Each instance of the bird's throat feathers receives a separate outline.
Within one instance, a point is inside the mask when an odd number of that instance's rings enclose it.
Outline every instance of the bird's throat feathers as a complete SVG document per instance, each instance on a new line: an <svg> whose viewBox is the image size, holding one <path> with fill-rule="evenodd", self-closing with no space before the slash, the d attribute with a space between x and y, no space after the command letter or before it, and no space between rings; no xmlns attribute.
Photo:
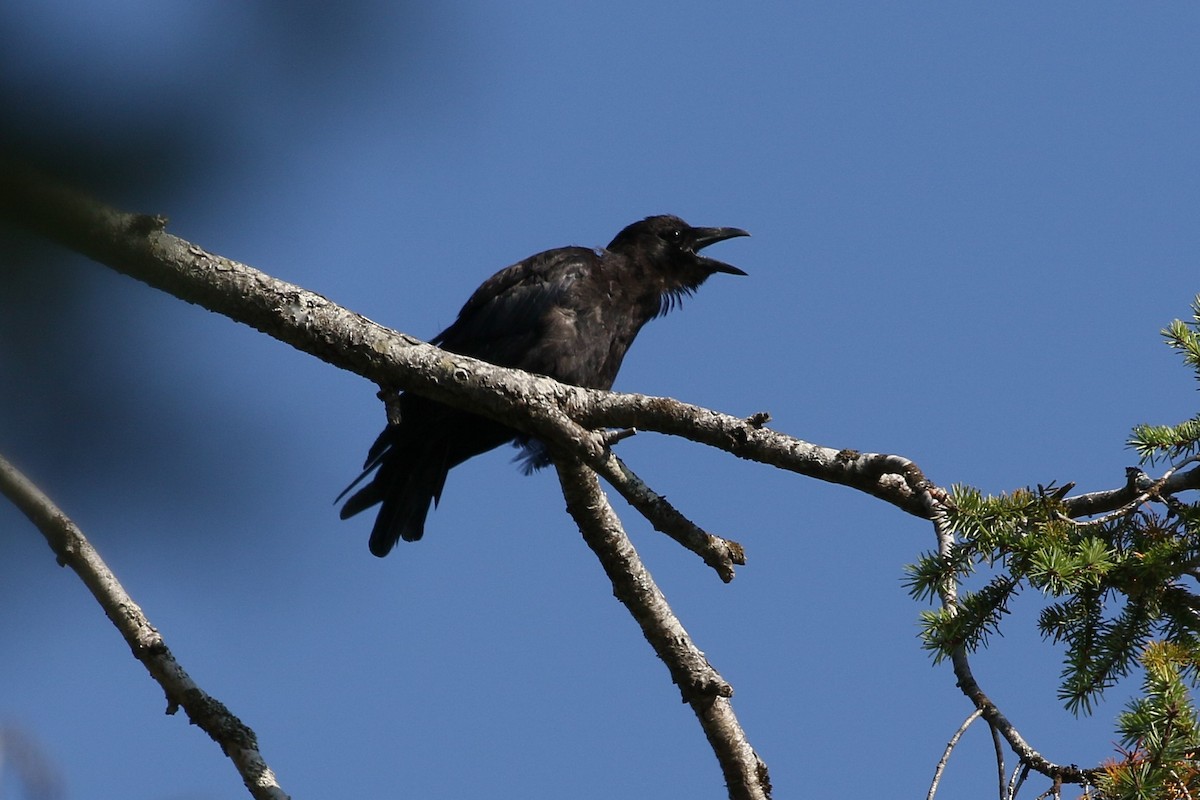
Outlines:
<svg viewBox="0 0 1200 800"><path fill-rule="evenodd" d="M703 281L703 278L695 283L670 286L665 286L659 294L657 311L653 314L655 318L660 317L674 310L680 306L684 298L692 295Z"/></svg>

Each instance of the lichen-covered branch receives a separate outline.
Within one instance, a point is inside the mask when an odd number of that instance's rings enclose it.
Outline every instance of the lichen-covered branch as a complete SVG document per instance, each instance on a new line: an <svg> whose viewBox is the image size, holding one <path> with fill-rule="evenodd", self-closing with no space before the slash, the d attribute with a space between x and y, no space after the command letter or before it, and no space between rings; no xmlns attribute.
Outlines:
<svg viewBox="0 0 1200 800"><path fill-rule="evenodd" d="M663 497L655 492L636 475L623 461L610 451L603 458L587 463L611 484L622 496L657 529L698 555L727 583L734 578L734 565L745 565L745 550L739 543L707 532L686 517Z"/></svg>
<svg viewBox="0 0 1200 800"><path fill-rule="evenodd" d="M255 733L217 700L198 686L172 655L162 636L126 591L76 525L43 493L4 458L0 456L0 492L24 513L43 534L61 563L76 572L129 645L134 655L165 691L169 715L183 708L190 721L208 734L233 762L252 796L261 800L289 800L259 751Z"/></svg>
<svg viewBox="0 0 1200 800"><path fill-rule="evenodd" d="M442 402L495 418L589 461L603 457L607 440L595 431L604 427L633 427L681 436L746 458L864 491L925 519L933 512L927 499L938 492L914 463L904 457L817 446L763 427L761 416L742 419L669 399L582 389L440 350L413 337L386 328L311 291L280 280L165 232L165 218L118 211L13 164L0 164L0 215L156 288L250 326L329 363L363 376L384 387L412 390Z"/></svg>
<svg viewBox="0 0 1200 800"><path fill-rule="evenodd" d="M766 766L750 745L731 707L732 687L719 675L692 641L640 559L599 485L595 473L575 460L559 458L555 463L569 512L576 522L585 540L600 561L613 586L614 595L627 607L642 629L644 636L667 667L684 700L693 708L723 770L730 798L737 800L769 800L771 789Z"/></svg>
<svg viewBox="0 0 1200 800"><path fill-rule="evenodd" d="M202 247L164 232L165 218L118 211L19 166L0 162L0 215L151 286L245 324L331 364L356 373L384 387L414 390L440 401L475 411L597 456L604 449L603 440L567 418L555 397L567 388L554 381L449 353L408 335L388 329L309 290L268 275L246 265L205 251Z"/></svg>
<svg viewBox="0 0 1200 800"><path fill-rule="evenodd" d="M738 457L766 464L821 480L854 488L882 499L915 516L931 519L937 503L947 499L947 493L929 481L914 462L901 456L827 447L809 443L765 427L762 421L765 415L755 415L745 419L666 398L634 394L618 394L588 390L565 410L570 416L586 427L601 425L628 427L678 436L726 451Z"/></svg>

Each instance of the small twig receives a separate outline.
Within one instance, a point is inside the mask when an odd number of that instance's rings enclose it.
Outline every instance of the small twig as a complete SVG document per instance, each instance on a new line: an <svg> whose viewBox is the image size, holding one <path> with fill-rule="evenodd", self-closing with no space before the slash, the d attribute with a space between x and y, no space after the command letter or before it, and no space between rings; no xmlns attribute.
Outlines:
<svg viewBox="0 0 1200 800"><path fill-rule="evenodd" d="M630 438L638 433L637 428L631 427L629 428L609 430L602 434L601 440L605 447L609 447L627 438Z"/></svg>
<svg viewBox="0 0 1200 800"><path fill-rule="evenodd" d="M1029 774L1031 769L1028 764L1018 763L1013 772L1009 780L1007 790L1007 800L1015 800L1016 796Z"/></svg>
<svg viewBox="0 0 1200 800"><path fill-rule="evenodd" d="M764 427L772 418L769 412L762 411L760 412L756 412L746 419L747 424L757 429Z"/></svg>
<svg viewBox="0 0 1200 800"><path fill-rule="evenodd" d="M767 768L749 743L731 707L732 687L719 675L692 641L640 559L600 486L595 473L574 459L556 456L555 463L568 510L611 581L614 594L628 609L640 626L646 639L666 665L685 702L692 707L719 761L731 800L769 800L771 788Z"/></svg>
<svg viewBox="0 0 1200 800"><path fill-rule="evenodd" d="M953 750L962 736L970 725L981 716L982 710L975 709L959 727L949 740L935 769L935 773L929 790L927 794L927 800L934 800L943 773Z"/></svg>
<svg viewBox="0 0 1200 800"><path fill-rule="evenodd" d="M1052 797L1056 800L1061 800L1061 791L1063 780L1060 776L1054 776L1051 787L1045 792L1038 796L1035 800L1046 800L1046 798Z"/></svg>
<svg viewBox="0 0 1200 800"><path fill-rule="evenodd" d="M739 543L709 533L688 519L663 497L655 492L646 484L618 457L610 452L606 458L598 459L593 466L622 496L658 530L701 557L727 583L734 578L734 565L745 565L745 550Z"/></svg>
<svg viewBox="0 0 1200 800"><path fill-rule="evenodd" d="M60 565L68 566L78 574L154 680L160 684L166 694L168 714L173 714L182 706L191 722L204 730L233 762L252 796L261 800L289 800L258 750L256 735L221 703L201 689L174 658L161 635L129 595L80 530L52 501L0 455L0 490L42 533L57 556Z"/></svg>

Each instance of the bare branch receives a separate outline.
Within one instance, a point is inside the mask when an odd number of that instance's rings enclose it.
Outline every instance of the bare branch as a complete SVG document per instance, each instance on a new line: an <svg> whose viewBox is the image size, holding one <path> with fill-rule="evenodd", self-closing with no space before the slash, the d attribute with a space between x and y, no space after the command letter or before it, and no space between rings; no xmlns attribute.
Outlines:
<svg viewBox="0 0 1200 800"><path fill-rule="evenodd" d="M626 606L642 628L644 636L667 666L673 681L680 689L684 700L693 708L723 770L730 798L769 800L771 788L766 766L749 743L731 707L732 687L719 675L692 641L642 562L607 500L594 473L577 461L556 456L555 463L569 512L575 520L589 547L595 552L613 585L614 595Z"/></svg>
<svg viewBox="0 0 1200 800"><path fill-rule="evenodd" d="M609 452L606 457L588 465L596 469L618 492L657 529L698 555L727 583L734 578L734 565L745 565L745 550L739 543L709 533L688 519L664 498L649 487L613 453Z"/></svg>
<svg viewBox="0 0 1200 800"><path fill-rule="evenodd" d="M121 212L20 166L0 161L0 215L149 285L250 326L333 365L356 373L386 388L411 389L439 401L488 416L570 448L597 456L604 450L601 437L581 428L562 413L558 394L575 389L545 378L452 354L407 335L386 328L297 285L281 281L244 264L206 252L203 248L164 232L165 218Z"/></svg>
<svg viewBox="0 0 1200 800"><path fill-rule="evenodd" d="M1011 775L1006 788L1006 800L1015 800L1017 794L1023 785L1031 770L1028 764L1019 763L1014 769Z"/></svg>
<svg viewBox="0 0 1200 800"><path fill-rule="evenodd" d="M1188 462L1184 462L1171 470L1159 482L1153 482L1140 468L1131 467L1126 470L1126 484L1122 488L1088 493L1066 498L1062 501L1069 517L1076 518L1124 510L1131 505L1135 506L1143 501L1138 498L1148 491L1160 496L1167 497L1184 491L1200 489L1200 466L1184 472L1175 471Z"/></svg>
<svg viewBox="0 0 1200 800"><path fill-rule="evenodd" d="M937 790L949 758L961 737L967 729L982 713L978 708L969 715L952 736L948 742L940 759L935 769L935 774L927 795L927 800L935 800Z"/></svg>
<svg viewBox="0 0 1200 800"><path fill-rule="evenodd" d="M221 703L201 689L174 658L163 639L74 523L43 493L4 458L0 456L0 491L29 518L42 533L57 556L60 565L68 566L77 573L130 646L134 655L162 687L167 698L167 714L173 714L182 706L191 722L205 731L233 762L252 796L261 800L289 800L258 750L256 735Z"/></svg>
<svg viewBox="0 0 1200 800"><path fill-rule="evenodd" d="M0 213L143 282L253 327L336 366L353 371L379 384L390 397L396 388L412 390L442 402L488 416L535 435L600 470L652 524L695 551L727 582L745 556L740 544L709 535L652 492L631 473L607 460L612 436L602 428L627 425L620 419L643 420L646 428L679 435L785 469L861 489L922 517L932 512L926 498L938 492L911 461L897 456L867 454L812 445L762 427L769 417L762 412L744 420L668 399L586 390L443 351L403 333L394 332L301 287L277 279L164 232L165 218L119 212L75 191L15 165L1 165L8 180L0 184Z"/></svg>
<svg viewBox="0 0 1200 800"><path fill-rule="evenodd" d="M1063 780L1061 777L1055 776L1052 782L1051 787L1041 794L1034 800L1045 800L1052 797L1056 800L1061 800L1061 792Z"/></svg>
<svg viewBox="0 0 1200 800"><path fill-rule="evenodd" d="M1025 740L1016 728L982 690L973 675L966 651L960 648L952 654L951 660L958 687L982 713L985 720L1005 739L1020 761L1040 773L1053 779L1077 784L1091 782L1098 769L1085 770L1073 765L1059 765L1046 759Z"/></svg>
<svg viewBox="0 0 1200 800"><path fill-rule="evenodd" d="M914 462L901 456L831 448L809 443L764 427L761 414L745 419L666 398L634 394L622 394L585 390L586 399L573 400L566 410L571 417L588 428L604 425L634 428L678 436L726 451L738 457L774 466L821 480L854 488L884 500L913 515L927 519L932 518L938 504L948 499L948 494L928 480Z"/></svg>

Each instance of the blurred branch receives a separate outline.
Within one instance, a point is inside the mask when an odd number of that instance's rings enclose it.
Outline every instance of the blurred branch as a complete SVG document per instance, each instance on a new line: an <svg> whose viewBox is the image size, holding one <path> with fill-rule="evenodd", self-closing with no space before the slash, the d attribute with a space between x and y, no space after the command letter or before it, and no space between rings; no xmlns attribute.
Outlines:
<svg viewBox="0 0 1200 800"><path fill-rule="evenodd" d="M289 800L259 751L255 734L222 704L198 686L171 654L163 639L74 523L43 493L4 458L0 456L0 490L42 533L56 554L60 565L69 566L83 581L130 646L134 655L164 690L167 701L167 714L173 714L182 706L191 722L206 732L233 762L252 796L261 800Z"/></svg>
<svg viewBox="0 0 1200 800"><path fill-rule="evenodd" d="M641 627L646 639L666 665L685 702L693 708L722 768L730 798L769 800L771 789L767 768L748 742L731 706L732 687L719 675L692 641L643 564L599 485L594 472L575 460L556 458L555 463L569 512L575 520L586 542L599 559L613 586L614 594L629 610Z"/></svg>
<svg viewBox="0 0 1200 800"><path fill-rule="evenodd" d="M62 780L40 744L25 732L14 726L1 726L0 731L0 788L4 785L4 767L11 764L17 781L24 790L24 795L33 800L58 800L67 796Z"/></svg>

